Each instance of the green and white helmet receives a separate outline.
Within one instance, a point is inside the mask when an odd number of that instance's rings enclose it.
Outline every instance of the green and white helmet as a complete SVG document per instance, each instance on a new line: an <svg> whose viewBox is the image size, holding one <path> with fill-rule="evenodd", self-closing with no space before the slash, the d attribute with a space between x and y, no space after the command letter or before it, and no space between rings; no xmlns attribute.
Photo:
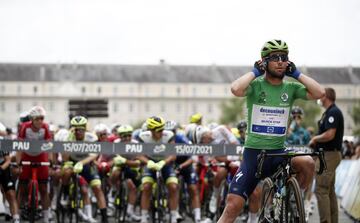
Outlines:
<svg viewBox="0 0 360 223"><path fill-rule="evenodd" d="M81 116L76 116L72 118L70 122L71 127L80 128L84 128L85 130L87 123L87 119L85 117Z"/></svg>
<svg viewBox="0 0 360 223"><path fill-rule="evenodd" d="M261 50L261 57L265 57L269 55L271 53L277 51L283 51L287 53L289 52L288 47L288 46L285 41L273 39L274 40L267 41L264 45Z"/></svg>

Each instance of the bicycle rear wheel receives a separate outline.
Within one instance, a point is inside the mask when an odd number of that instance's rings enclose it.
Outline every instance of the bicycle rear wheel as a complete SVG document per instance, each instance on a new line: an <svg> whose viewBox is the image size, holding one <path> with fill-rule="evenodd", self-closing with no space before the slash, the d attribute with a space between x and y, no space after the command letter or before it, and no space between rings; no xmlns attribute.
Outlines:
<svg viewBox="0 0 360 223"><path fill-rule="evenodd" d="M269 178L265 178L262 188L261 207L259 219L259 223L262 223L273 222L274 213L273 210L273 206L272 201L274 193L274 185L271 179Z"/></svg>
<svg viewBox="0 0 360 223"><path fill-rule="evenodd" d="M303 200L301 194L299 185L297 181L294 177L290 177L290 178L287 182L285 204L285 208L284 210L286 211L285 216L286 222L291 223L305 223L305 214Z"/></svg>

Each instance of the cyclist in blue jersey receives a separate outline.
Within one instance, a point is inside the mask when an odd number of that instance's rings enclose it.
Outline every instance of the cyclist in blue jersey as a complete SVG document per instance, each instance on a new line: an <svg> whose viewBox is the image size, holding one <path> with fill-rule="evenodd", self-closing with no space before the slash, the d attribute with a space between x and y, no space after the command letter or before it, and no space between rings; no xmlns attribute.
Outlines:
<svg viewBox="0 0 360 223"><path fill-rule="evenodd" d="M260 179L256 178L255 174L257 170L257 156L263 149L272 153L280 153L284 151L284 146L291 107L296 99L317 99L323 97L325 93L324 88L313 79L299 71L296 67L294 63L290 61L288 55L289 51L288 46L284 41L275 39L266 42L261 50L261 60L255 62L253 70L243 75L232 83L231 90L234 95L240 97L247 96L248 126L242 163L230 185L230 189L225 209L218 222L223 223L234 222L236 218L240 213L246 200L253 192ZM311 183L315 170L315 164L313 159L309 156L302 156L292 159L292 167L297 173L297 178L301 188L304 189ZM283 159L277 158L272 159L267 159L264 164L263 177L271 175L276 169ZM283 80L286 75L298 81L289 81Z"/></svg>

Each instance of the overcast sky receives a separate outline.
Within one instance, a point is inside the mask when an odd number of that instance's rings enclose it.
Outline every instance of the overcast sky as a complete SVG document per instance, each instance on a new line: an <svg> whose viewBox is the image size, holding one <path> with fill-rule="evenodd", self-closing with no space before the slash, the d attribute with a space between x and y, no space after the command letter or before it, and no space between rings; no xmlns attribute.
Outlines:
<svg viewBox="0 0 360 223"><path fill-rule="evenodd" d="M56 63L60 62L130 64L157 64L161 58L170 64L229 65L250 65L260 57L260 48L266 40L280 38L286 41L290 48L290 57L297 65L320 66L360 66L360 0L354 0L239 0L75 0L0 0L0 62Z"/></svg>

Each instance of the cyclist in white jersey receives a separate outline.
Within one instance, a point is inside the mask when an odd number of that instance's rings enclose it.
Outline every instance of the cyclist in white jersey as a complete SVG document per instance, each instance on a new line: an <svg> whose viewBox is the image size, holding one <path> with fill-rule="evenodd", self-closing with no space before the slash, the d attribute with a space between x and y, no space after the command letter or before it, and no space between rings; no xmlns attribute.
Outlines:
<svg viewBox="0 0 360 223"><path fill-rule="evenodd" d="M162 156L151 156L144 156L140 157L141 161L147 165L144 171L144 175L142 179L143 190L141 200L141 223L149 222L149 216L148 211L150 207L150 203L152 191L152 186L155 181L156 175L156 171L161 171L163 177L166 183L169 193L169 206L171 214L171 222L176 223L179 215L177 211L178 203L177 195L178 189L178 182L175 171L173 166L176 159L176 155L171 155L166 157ZM147 119L147 127L148 131L141 132L139 136L140 143L174 143L174 133L171 131L164 130L165 122L163 118L154 116Z"/></svg>

